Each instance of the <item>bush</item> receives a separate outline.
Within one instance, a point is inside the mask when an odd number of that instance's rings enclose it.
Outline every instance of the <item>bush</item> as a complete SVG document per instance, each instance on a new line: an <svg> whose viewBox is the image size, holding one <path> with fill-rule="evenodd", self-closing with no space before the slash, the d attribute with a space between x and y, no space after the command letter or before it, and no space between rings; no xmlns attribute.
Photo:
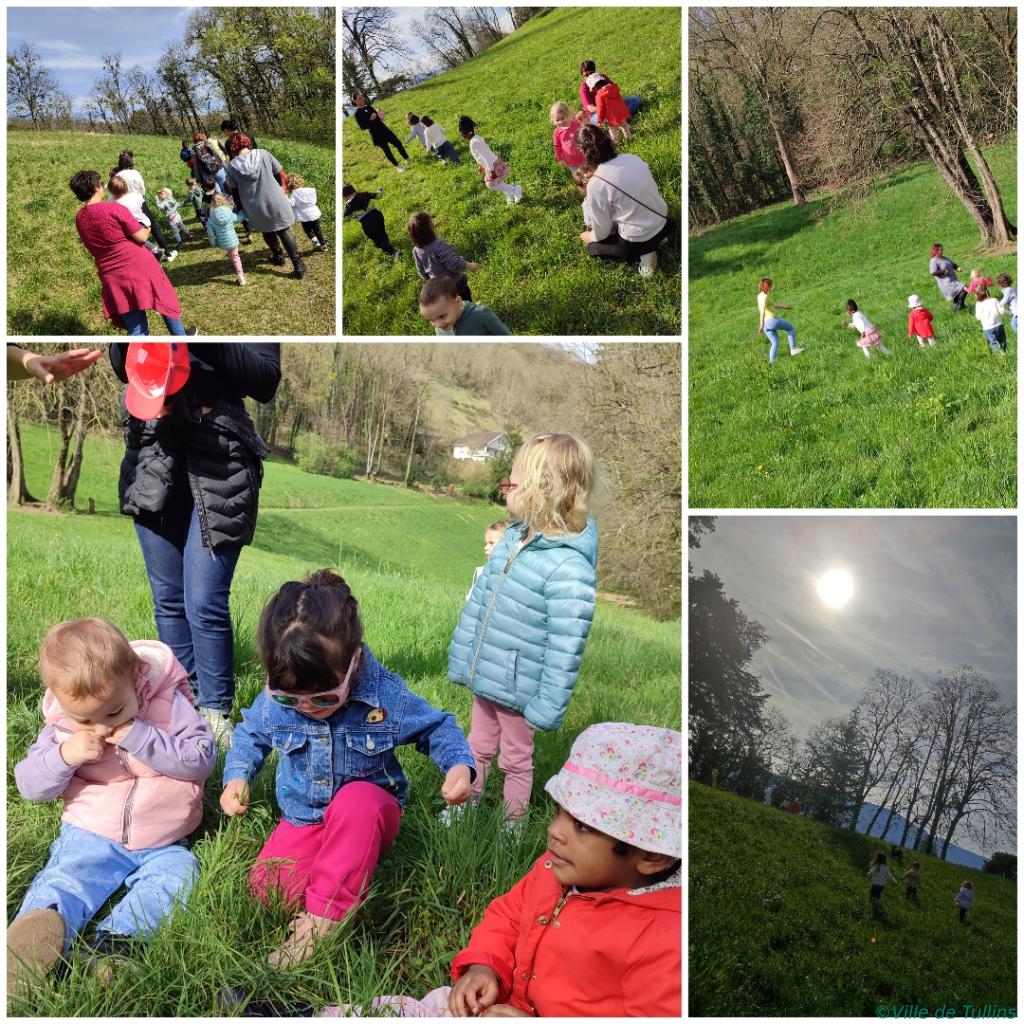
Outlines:
<svg viewBox="0 0 1024 1024"><path fill-rule="evenodd" d="M348 479L355 475L359 462L359 452L345 444L333 445L316 433L309 432L298 435L293 450L295 461L299 468L308 473L332 476L337 478Z"/></svg>
<svg viewBox="0 0 1024 1024"><path fill-rule="evenodd" d="M354 449L343 443L337 448L336 467L333 475L342 479L351 479L356 473L360 463L360 454Z"/></svg>
<svg viewBox="0 0 1024 1024"><path fill-rule="evenodd" d="M492 484L488 482L475 479L464 480L459 486L459 489L465 496L473 498L487 499L491 497L492 488Z"/></svg>

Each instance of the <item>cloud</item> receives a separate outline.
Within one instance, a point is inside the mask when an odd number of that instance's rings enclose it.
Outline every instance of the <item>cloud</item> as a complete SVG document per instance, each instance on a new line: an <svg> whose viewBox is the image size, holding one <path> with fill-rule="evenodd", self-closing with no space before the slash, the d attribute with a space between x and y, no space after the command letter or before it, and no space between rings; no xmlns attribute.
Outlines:
<svg viewBox="0 0 1024 1024"><path fill-rule="evenodd" d="M70 57L52 59L44 58L44 62L49 68L59 70L100 70L103 66L102 60L93 56Z"/></svg>

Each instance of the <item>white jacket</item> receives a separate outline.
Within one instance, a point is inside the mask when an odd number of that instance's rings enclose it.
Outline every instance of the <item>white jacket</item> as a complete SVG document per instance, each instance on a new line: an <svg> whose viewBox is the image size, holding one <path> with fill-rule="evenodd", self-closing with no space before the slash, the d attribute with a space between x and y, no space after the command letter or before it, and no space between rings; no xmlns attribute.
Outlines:
<svg viewBox="0 0 1024 1024"><path fill-rule="evenodd" d="M989 298L976 303L975 312L976 319L980 320L982 331L991 330L998 326L1002 323L1001 312L999 300L993 297Z"/></svg>
<svg viewBox="0 0 1024 1024"><path fill-rule="evenodd" d="M652 238L665 226L668 209L667 203L660 193L647 164L637 156L627 153L620 153L611 160L601 164L588 183L587 194L595 239L599 242L609 237L615 228L623 241L643 242Z"/></svg>
<svg viewBox="0 0 1024 1024"><path fill-rule="evenodd" d="M321 218L321 212L317 204L317 194L314 188L306 186L295 190L290 193L291 202L297 218L301 222L309 222Z"/></svg>

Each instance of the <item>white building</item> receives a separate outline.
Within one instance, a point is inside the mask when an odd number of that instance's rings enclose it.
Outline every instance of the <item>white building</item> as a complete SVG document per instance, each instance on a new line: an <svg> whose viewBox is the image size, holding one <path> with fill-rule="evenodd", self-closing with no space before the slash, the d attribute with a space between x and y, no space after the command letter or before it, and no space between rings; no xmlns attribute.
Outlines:
<svg viewBox="0 0 1024 1024"><path fill-rule="evenodd" d="M457 460L470 460L480 462L495 458L508 450L509 446L509 439L504 433L489 431L478 431L469 434L453 442L452 457Z"/></svg>

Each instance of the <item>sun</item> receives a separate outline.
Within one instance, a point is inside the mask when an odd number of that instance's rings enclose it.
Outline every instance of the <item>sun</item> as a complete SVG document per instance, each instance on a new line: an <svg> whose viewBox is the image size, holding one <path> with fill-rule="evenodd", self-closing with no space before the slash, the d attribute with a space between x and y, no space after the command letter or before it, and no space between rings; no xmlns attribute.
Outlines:
<svg viewBox="0 0 1024 1024"><path fill-rule="evenodd" d="M837 609L843 607L853 595L853 581L851 575L844 569L831 569L818 579L817 587L819 595L826 606Z"/></svg>

